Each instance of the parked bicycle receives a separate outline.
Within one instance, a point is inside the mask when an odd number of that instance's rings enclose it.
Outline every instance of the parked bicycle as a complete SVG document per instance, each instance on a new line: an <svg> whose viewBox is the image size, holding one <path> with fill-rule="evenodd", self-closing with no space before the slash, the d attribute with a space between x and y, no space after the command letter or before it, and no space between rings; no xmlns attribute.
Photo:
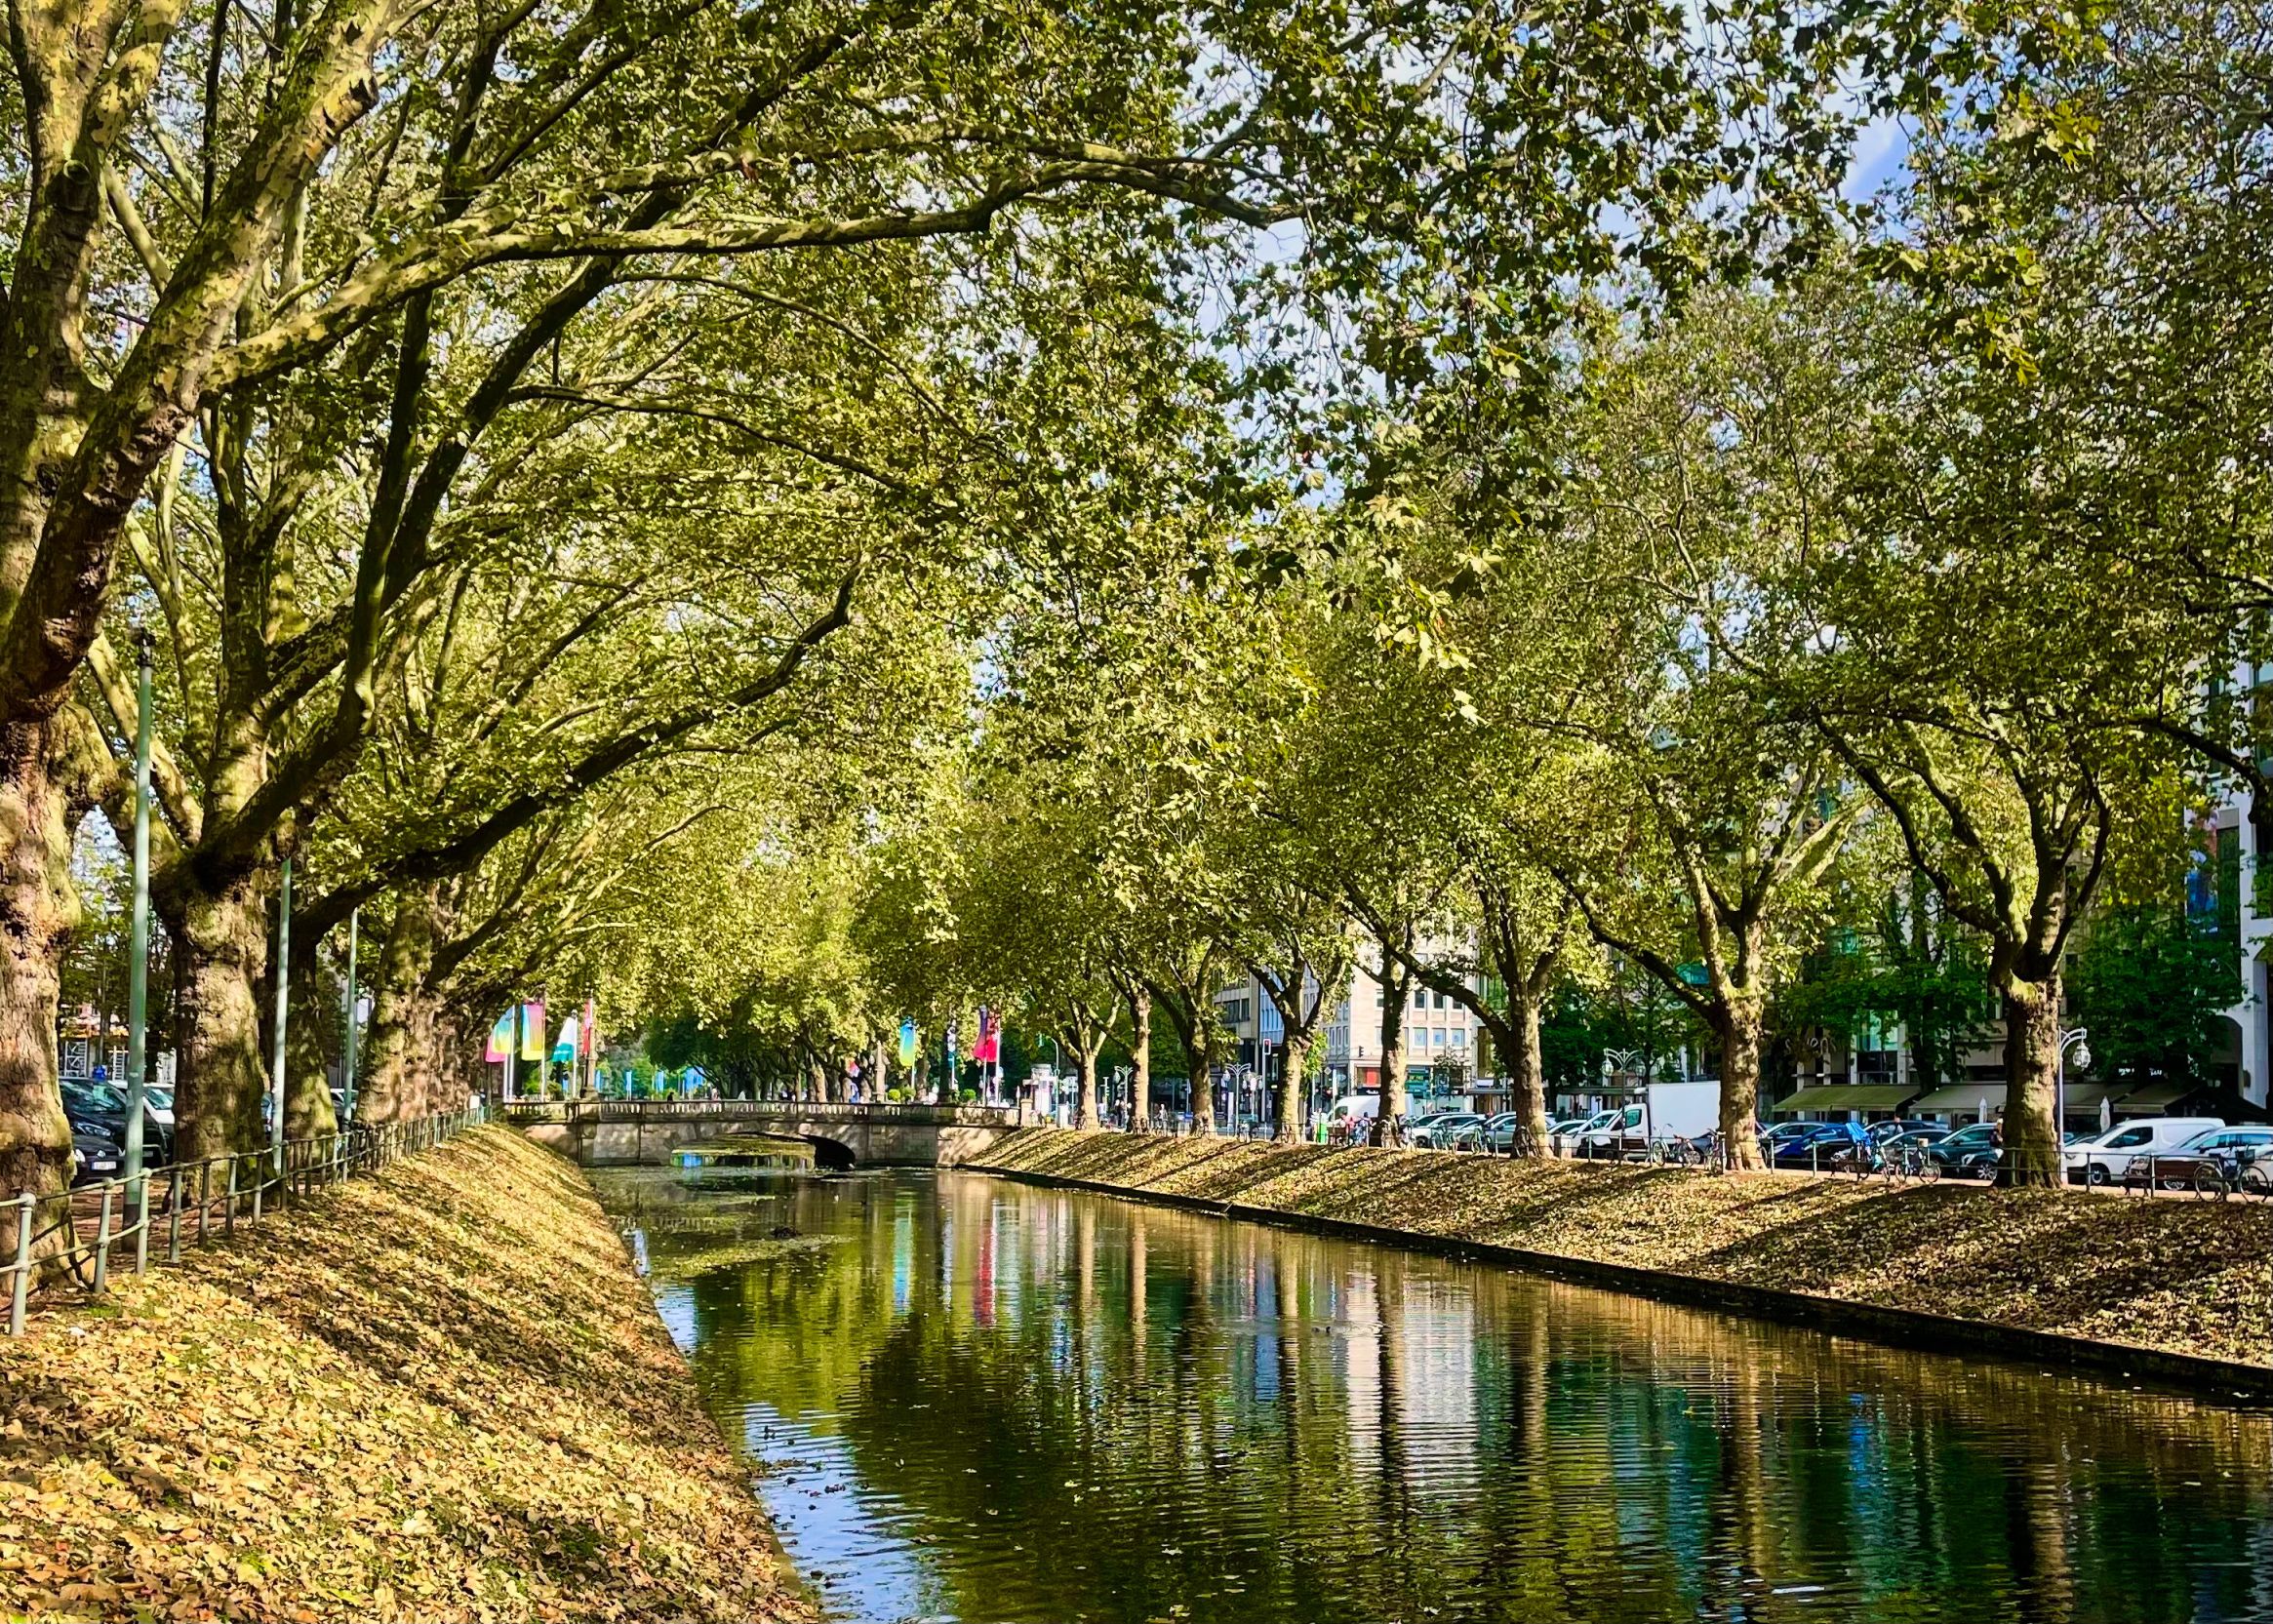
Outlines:
<svg viewBox="0 0 2273 1624"><path fill-rule="evenodd" d="M2264 1159L2236 1159L2232 1161L2206 1158L2195 1167L2192 1181L2196 1193L2206 1199L2223 1201L2234 1195L2273 1200L2273 1167Z"/></svg>

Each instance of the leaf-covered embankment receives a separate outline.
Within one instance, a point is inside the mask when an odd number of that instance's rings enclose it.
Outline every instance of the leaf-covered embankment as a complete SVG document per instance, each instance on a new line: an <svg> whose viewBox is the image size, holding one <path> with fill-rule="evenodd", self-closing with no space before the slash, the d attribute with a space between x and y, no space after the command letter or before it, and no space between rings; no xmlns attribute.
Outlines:
<svg viewBox="0 0 2273 1624"><path fill-rule="evenodd" d="M1907 1184L1769 1174L1730 1177L1684 1169L1570 1161L1525 1162L1427 1153L1036 1129L1008 1136L984 1160L996 1168L1535 1251L2262 1366L2273 1365L2273 1203L2131 1199L2074 1191L1995 1191L1973 1183Z"/></svg>
<svg viewBox="0 0 2273 1624"><path fill-rule="evenodd" d="M0 1617L327 1619L804 1619L812 1614L773 1544L744 1472L721 1442L622 1248L574 1168L507 1129L493 1127L339 1191L171 1269L119 1278L110 1301L91 1309L60 1303L0 1355Z"/></svg>

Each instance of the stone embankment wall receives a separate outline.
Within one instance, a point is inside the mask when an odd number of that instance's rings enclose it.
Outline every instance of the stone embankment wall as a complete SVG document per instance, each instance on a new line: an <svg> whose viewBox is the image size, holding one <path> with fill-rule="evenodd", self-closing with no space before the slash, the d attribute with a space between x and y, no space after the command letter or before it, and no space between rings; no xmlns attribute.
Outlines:
<svg viewBox="0 0 2273 1624"><path fill-rule="evenodd" d="M92 1307L58 1302L21 1340L0 1339L0 1618L485 1619L809 1619L813 1612L777 1551L742 1466L723 1445L622 1247L575 1168L502 1126L477 1130L374 1178L355 1180L170 1269L115 1278L112 1295Z"/></svg>
<svg viewBox="0 0 2273 1624"><path fill-rule="evenodd" d="M1092 1184L1136 1197L1209 1206L1241 1216L1476 1250L1575 1279L1685 1300L1859 1329L1875 1335L2054 1358L2222 1391L2273 1392L2273 1202L2140 1198L2074 1191L2007 1192L1950 1180L1932 1185L1780 1174L1721 1177L1695 1170L1563 1161L1524 1162L1439 1153L1264 1145L1226 1140L1028 1129L1010 1136L983 1164L1014 1175Z"/></svg>

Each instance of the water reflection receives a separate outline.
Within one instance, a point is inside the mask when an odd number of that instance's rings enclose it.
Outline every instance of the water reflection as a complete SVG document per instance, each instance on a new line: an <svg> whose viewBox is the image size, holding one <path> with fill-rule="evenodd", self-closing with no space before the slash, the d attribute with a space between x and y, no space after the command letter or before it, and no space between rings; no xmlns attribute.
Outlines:
<svg viewBox="0 0 2273 1624"><path fill-rule="evenodd" d="M2273 1418L2015 1367L1915 1354L1568 1287L1487 1268L967 1176L879 1175L685 1186L648 1176L607 1190L657 1262L657 1294L727 1431L771 1467L763 1485L790 1550L843 1616L856 1619L1302 1621L1780 1619L2273 1619ZM721 1231L766 1236L777 1224L827 1238L673 1275L673 1261L721 1258Z"/></svg>

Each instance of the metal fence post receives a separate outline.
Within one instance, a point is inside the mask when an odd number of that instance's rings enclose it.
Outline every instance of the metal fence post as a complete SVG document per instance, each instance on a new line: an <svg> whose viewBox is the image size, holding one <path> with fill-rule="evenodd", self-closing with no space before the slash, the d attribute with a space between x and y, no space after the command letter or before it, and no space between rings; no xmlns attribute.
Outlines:
<svg viewBox="0 0 2273 1624"><path fill-rule="evenodd" d="M23 1332L30 1275L30 1260L35 1200L31 1193L27 1192L17 1198L18 1216L15 1269L12 1281L9 1330L10 1336L20 1336Z"/></svg>
<svg viewBox="0 0 2273 1624"><path fill-rule="evenodd" d="M237 1189L237 1155L233 1153L227 1158L226 1182L224 1197L224 1237L233 1237L233 1225Z"/></svg>
<svg viewBox="0 0 2273 1624"><path fill-rule="evenodd" d="M250 1221L257 1226L260 1222L263 1212L266 1180L260 1156L256 1155L252 1161L253 1183Z"/></svg>
<svg viewBox="0 0 2273 1624"><path fill-rule="evenodd" d="M99 1295L105 1289L107 1257L111 1236L111 1225L115 1186L106 1182L101 1189L101 1195L92 1292Z"/></svg>
<svg viewBox="0 0 2273 1624"><path fill-rule="evenodd" d="M179 1263L180 1255L181 1212L181 1174L179 1167L169 1169L169 1193L170 1226L168 1249L168 1262Z"/></svg>
<svg viewBox="0 0 2273 1624"><path fill-rule="evenodd" d="M149 1177L145 1171L140 1176L137 1208L135 1272L139 1275L147 1272L148 1260L149 1212L148 1208Z"/></svg>

